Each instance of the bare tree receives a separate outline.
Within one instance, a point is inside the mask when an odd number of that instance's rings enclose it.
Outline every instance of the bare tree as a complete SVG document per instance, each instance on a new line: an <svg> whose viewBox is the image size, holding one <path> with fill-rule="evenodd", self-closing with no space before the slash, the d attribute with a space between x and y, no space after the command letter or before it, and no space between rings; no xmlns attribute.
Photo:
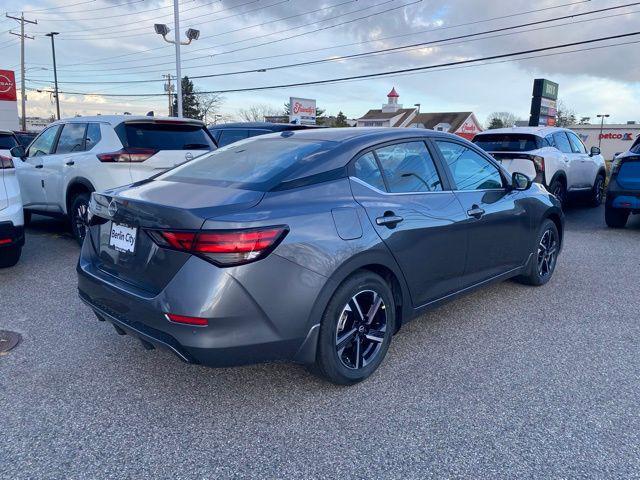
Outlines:
<svg viewBox="0 0 640 480"><path fill-rule="evenodd" d="M203 121L208 125L211 123L217 123L216 120L219 115L218 113L225 99L221 94L215 93L203 93L197 92L196 95L200 111L203 116Z"/></svg>
<svg viewBox="0 0 640 480"><path fill-rule="evenodd" d="M557 115L556 126L561 127L568 127L576 124L577 123L575 110L569 106L561 100L557 100Z"/></svg>
<svg viewBox="0 0 640 480"><path fill-rule="evenodd" d="M488 118L486 123L488 129L508 127L514 127L519 118L516 114L509 112L493 112Z"/></svg>
<svg viewBox="0 0 640 480"><path fill-rule="evenodd" d="M255 104L251 105L245 109L238 109L238 115L242 121L251 122L264 121L264 116L273 116L278 115L281 113L279 109L267 104Z"/></svg>

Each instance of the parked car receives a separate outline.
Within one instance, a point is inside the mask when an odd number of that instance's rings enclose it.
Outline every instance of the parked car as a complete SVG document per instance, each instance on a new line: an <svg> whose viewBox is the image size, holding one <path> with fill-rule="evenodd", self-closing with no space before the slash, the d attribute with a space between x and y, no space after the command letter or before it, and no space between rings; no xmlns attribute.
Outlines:
<svg viewBox="0 0 640 480"><path fill-rule="evenodd" d="M542 184L564 204L568 195L582 194L587 195L592 206L598 206L602 202L606 177L605 162L598 147L592 147L589 153L578 135L568 129L553 127L515 127L511 128L489 130L476 135L473 142L496 158L510 172L518 171L524 173L535 181Z"/></svg>
<svg viewBox="0 0 640 480"><path fill-rule="evenodd" d="M640 136L628 152L622 154L617 156L612 165L611 174L607 191L605 207L605 219L608 226L612 228L623 228L626 224L630 214L636 214L640 213Z"/></svg>
<svg viewBox="0 0 640 480"><path fill-rule="evenodd" d="M10 156L10 150L14 147L20 145L20 143L14 132L6 130L0 130L0 155L6 156Z"/></svg>
<svg viewBox="0 0 640 480"><path fill-rule="evenodd" d="M14 133L20 145L22 145L26 149L33 140L37 136L37 132L18 131L14 131Z"/></svg>
<svg viewBox="0 0 640 480"><path fill-rule="evenodd" d="M4 154L0 154L0 268L10 267L15 265L20 259L22 247L24 244L24 227L22 203L19 186L16 176L14 164L12 158Z"/></svg>
<svg viewBox="0 0 640 480"><path fill-rule="evenodd" d="M542 286L551 278L562 243L564 218L558 199L520 173L510 174L491 157L461 137L423 129L357 129L323 129L265 135L237 142L146 181L91 196L89 227L78 264L79 295L101 319L111 322L119 334L128 333L141 339L145 347L165 346L186 361L212 366L233 365L272 360L288 360L314 365L316 370L334 383L349 384L365 379L378 368L397 329L423 311L487 283L514 277L525 283Z"/></svg>
<svg viewBox="0 0 640 480"><path fill-rule="evenodd" d="M241 140L252 137L276 132L302 130L312 128L320 128L322 127L294 124L290 124L263 122L239 122L237 123L229 123L211 126L210 125L209 130L216 141L217 145L221 147L235 142Z"/></svg>
<svg viewBox="0 0 640 480"><path fill-rule="evenodd" d="M21 145L12 149L12 155L23 160L16 162L27 222L33 213L55 216L65 216L69 218L73 235L81 242L85 234L84 220L91 192L104 190L138 181L159 173L215 148L215 143L203 123L196 120L124 115L108 116L78 117L54 122L37 136L26 150Z"/></svg>

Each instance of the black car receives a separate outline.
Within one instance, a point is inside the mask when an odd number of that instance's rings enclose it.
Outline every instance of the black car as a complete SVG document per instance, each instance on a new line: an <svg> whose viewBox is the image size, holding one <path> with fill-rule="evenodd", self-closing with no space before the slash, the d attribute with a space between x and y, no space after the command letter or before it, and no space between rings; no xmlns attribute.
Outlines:
<svg viewBox="0 0 640 480"><path fill-rule="evenodd" d="M209 130L215 140L217 145L220 147L251 137L278 132L300 130L320 127L296 124L261 122L237 122L211 126Z"/></svg>
<svg viewBox="0 0 640 480"><path fill-rule="evenodd" d="M34 132L20 131L14 131L14 135L18 140L20 144L21 145L26 149L32 141L38 134Z"/></svg>
<svg viewBox="0 0 640 480"><path fill-rule="evenodd" d="M617 156L612 165L611 174L606 196L605 219L608 226L612 228L623 228L626 224L630 214L636 214L640 213L640 136L629 151Z"/></svg>

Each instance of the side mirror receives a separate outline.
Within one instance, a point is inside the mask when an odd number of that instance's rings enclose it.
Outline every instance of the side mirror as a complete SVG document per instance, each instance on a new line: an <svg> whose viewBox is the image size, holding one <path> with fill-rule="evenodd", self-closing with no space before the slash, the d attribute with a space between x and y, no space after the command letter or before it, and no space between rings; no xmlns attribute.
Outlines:
<svg viewBox="0 0 640 480"><path fill-rule="evenodd" d="M527 190L532 186L532 180L528 176L522 173L518 172L514 172L512 175L512 186L514 190L522 191Z"/></svg>
<svg viewBox="0 0 640 480"><path fill-rule="evenodd" d="M13 157L21 158L22 159L26 158L26 152L24 146L20 145L19 145L10 149L10 155Z"/></svg>
<svg viewBox="0 0 640 480"><path fill-rule="evenodd" d="M596 156L601 154L601 150L599 147L593 146L592 146L590 150L590 156Z"/></svg>

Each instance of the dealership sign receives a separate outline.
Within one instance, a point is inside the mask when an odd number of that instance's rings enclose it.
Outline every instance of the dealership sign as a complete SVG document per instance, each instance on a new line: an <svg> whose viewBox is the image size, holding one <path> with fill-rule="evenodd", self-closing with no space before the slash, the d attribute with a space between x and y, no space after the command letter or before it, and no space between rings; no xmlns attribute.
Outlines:
<svg viewBox="0 0 640 480"><path fill-rule="evenodd" d="M290 97L290 111L289 120L291 123L311 125L316 125L316 99L307 99L294 97Z"/></svg>
<svg viewBox="0 0 640 480"><path fill-rule="evenodd" d="M556 123L557 109L557 102L559 86L557 83L544 79L536 79L534 82L531 105L529 126L554 126Z"/></svg>
<svg viewBox="0 0 640 480"><path fill-rule="evenodd" d="M14 130L18 128L18 121L17 98L15 76L13 71L7 70L0 70L0 129L7 130Z"/></svg>

